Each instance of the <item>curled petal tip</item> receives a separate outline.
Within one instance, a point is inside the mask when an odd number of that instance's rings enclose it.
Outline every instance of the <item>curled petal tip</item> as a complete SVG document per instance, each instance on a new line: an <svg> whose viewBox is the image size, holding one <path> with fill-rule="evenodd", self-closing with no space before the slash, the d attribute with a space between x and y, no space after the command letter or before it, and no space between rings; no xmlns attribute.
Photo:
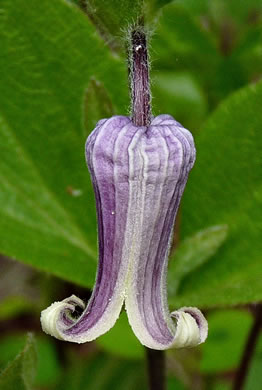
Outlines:
<svg viewBox="0 0 262 390"><path fill-rule="evenodd" d="M107 300L107 309L102 314L97 310L92 310L92 296L87 306L81 299L73 295L59 302L55 302L46 309L42 311L40 320L43 331L48 334L60 340L68 341L76 343L83 343L95 340L96 338L105 333L114 325L119 316L124 298L122 294L120 293Z"/></svg>
<svg viewBox="0 0 262 390"><path fill-rule="evenodd" d="M75 321L73 315L76 311L76 308L79 307L83 312L85 305L83 301L74 295L72 296L63 300L64 301L55 302L47 308L41 312L41 317L40 319L42 328L44 332L53 336L58 339L63 340L67 339L63 333L63 329L72 325Z"/></svg>
<svg viewBox="0 0 262 390"><path fill-rule="evenodd" d="M206 340L208 333L208 324L206 320L201 311L196 308L190 307L185 307L171 313L171 317L176 318L176 328L173 342L172 347L178 348L189 347L193 347L204 342Z"/></svg>

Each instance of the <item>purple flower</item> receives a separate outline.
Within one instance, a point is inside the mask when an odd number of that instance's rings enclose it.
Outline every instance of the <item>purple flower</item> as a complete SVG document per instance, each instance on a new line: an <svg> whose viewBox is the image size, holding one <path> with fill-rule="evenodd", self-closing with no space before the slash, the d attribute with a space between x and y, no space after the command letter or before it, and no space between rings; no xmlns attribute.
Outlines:
<svg viewBox="0 0 262 390"><path fill-rule="evenodd" d="M99 121L95 129L86 140L86 159L91 174L96 200L99 242L99 264L93 293L86 307L82 301L74 296L53 304L42 312L41 320L44 331L60 339L81 343L93 340L110 329L118 318L124 302L130 325L141 343L150 348L159 349L193 346L205 341L207 334L207 323L201 312L195 308L182 308L170 314L167 303L166 284L167 262L175 218L188 176L195 160L195 149L192 135L169 115L160 115L153 119L150 126L135 126L128 117L117 116ZM76 305L82 309L82 314L77 318L73 315Z"/></svg>

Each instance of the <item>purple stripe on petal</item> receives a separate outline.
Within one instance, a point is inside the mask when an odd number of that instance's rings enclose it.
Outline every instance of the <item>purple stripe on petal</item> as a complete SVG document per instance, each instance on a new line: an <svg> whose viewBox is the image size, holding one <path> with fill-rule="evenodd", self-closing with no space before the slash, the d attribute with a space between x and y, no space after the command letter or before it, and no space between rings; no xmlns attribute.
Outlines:
<svg viewBox="0 0 262 390"><path fill-rule="evenodd" d="M139 225L141 240L137 239L134 245L138 246L139 257L132 269L126 301L126 307L130 323L137 336L144 345L157 349L165 349L172 345L176 337L176 326L172 321L168 309L166 293L166 276L167 260L175 217L177 212L182 194L187 180L188 174L195 160L195 151L193 139L190 133L168 115L162 115L154 119L146 133L146 137L142 135L136 151L137 171L137 176L141 183L141 197L136 197L132 207L136 218L140 219ZM143 163L139 162L139 155L144 155ZM142 217L137 213L139 209L143 210ZM190 317L194 325L196 321ZM188 313L182 317L189 317ZM132 190L138 191L138 187Z"/></svg>
<svg viewBox="0 0 262 390"><path fill-rule="evenodd" d="M194 141L189 131L185 129L169 115L161 115L153 119L150 127L136 127L128 117L117 116L99 121L95 129L88 138L86 145L86 158L94 188L97 211L99 246L99 260L95 286L91 297L86 307L80 299L73 296L61 302L57 302L42 312L41 320L43 329L57 338L81 343L92 340L109 330L118 318L124 299L130 324L141 343L151 348L164 349L171 347L192 346L204 341L207 335L207 323L200 311L194 308L184 308L169 314L166 292L166 283L167 261L174 223L189 172L195 161ZM82 311L80 316L77 307Z"/></svg>
<svg viewBox="0 0 262 390"><path fill-rule="evenodd" d="M132 137L132 132L124 128L130 126L130 119L125 117L114 117L107 120L101 121L89 137L86 144L86 157L92 180L95 193L97 210L99 245L99 261L95 286L91 297L81 316L75 319L68 315L68 306L66 306L66 300L56 305L56 324L47 332L64 339L77 342L83 342L91 340L110 329L114 324L119 315L123 303L125 291L125 284L128 268L127 260L122 255L126 225L128 201L128 158L127 149ZM133 132L138 130L132 126ZM57 314L60 309L60 315Z"/></svg>

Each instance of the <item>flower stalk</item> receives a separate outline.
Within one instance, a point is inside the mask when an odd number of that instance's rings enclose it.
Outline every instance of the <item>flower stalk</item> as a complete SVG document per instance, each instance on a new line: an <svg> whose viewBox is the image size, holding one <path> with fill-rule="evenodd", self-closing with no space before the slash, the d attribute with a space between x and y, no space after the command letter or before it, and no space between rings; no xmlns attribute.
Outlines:
<svg viewBox="0 0 262 390"><path fill-rule="evenodd" d="M166 368L165 351L155 350L148 348L146 348L147 366L148 372L148 376L149 390L165 390L166 388Z"/></svg>
<svg viewBox="0 0 262 390"><path fill-rule="evenodd" d="M139 27L131 31L130 64L130 83L131 89L132 111L132 120L135 126L149 126L151 122L151 99L149 75L148 55L147 46L147 40L145 32Z"/></svg>
<svg viewBox="0 0 262 390"><path fill-rule="evenodd" d="M248 373L255 350L258 339L261 333L262 325L262 304L258 304L253 307L254 321L252 325L250 330L239 366L235 376L232 389L235 390L243 390L244 388Z"/></svg>

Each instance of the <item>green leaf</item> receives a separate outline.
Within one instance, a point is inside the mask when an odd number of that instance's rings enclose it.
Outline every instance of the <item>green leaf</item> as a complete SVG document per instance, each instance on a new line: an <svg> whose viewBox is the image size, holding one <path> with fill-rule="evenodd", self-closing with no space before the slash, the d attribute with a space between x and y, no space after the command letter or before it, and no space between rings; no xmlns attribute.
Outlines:
<svg viewBox="0 0 262 390"><path fill-rule="evenodd" d="M61 0L44 0L35 5L34 0L3 0L1 4L0 33L1 56L0 61L1 83L0 108L0 150L1 154L0 175L1 180L0 199L0 251L9 256L66 279L87 286L91 286L95 275L96 263L96 222L93 192L85 162L84 149L86 134L83 124L83 96L91 77L100 80L119 113L124 113L123 108L127 107L127 96L128 90L124 61L112 56L88 19L76 6Z"/></svg>
<svg viewBox="0 0 262 390"><path fill-rule="evenodd" d="M108 45L115 51L123 48L123 38L125 38L131 26L142 20L149 30L154 26L161 8L174 0L122 0L117 3L117 12L116 9L116 4L110 0L68 0L78 5L89 17L96 27Z"/></svg>
<svg viewBox="0 0 262 390"><path fill-rule="evenodd" d="M120 360L112 356L100 353L95 353L87 358L81 357L80 360L78 355L73 356L68 369L64 376L63 380L57 390L78 390L82 388L84 389L107 390L125 390L144 389L146 388L145 369L143 362L129 361L125 359Z"/></svg>
<svg viewBox="0 0 262 390"><path fill-rule="evenodd" d="M63 373L61 363L58 354L58 349L55 347L57 346L52 338L39 335L41 336L37 338L38 365L38 369L36 375L35 382L36 386L37 386L49 389L52 386L56 384L60 377Z"/></svg>
<svg viewBox="0 0 262 390"><path fill-rule="evenodd" d="M106 90L102 84L98 81L92 78L89 83L88 87L85 93L84 102L84 111L83 115L84 119L84 125L86 132L87 137L94 128L95 128L96 124L100 119L105 118L109 118L115 114L115 110Z"/></svg>
<svg viewBox="0 0 262 390"><path fill-rule="evenodd" d="M260 105L262 97L262 81L256 85L252 85L238 92L225 101L210 118L196 139L197 161L190 175L183 201L183 207L182 234L187 237L199 230L211 225L224 224L228 225L230 234L226 242L213 258L212 263L208 263L192 275L187 277L178 296L178 303L203 306L230 305L262 300L262 287L261 252L262 248L261 231L262 188L261 183L262 168L261 159L262 139L261 134L262 112Z"/></svg>
<svg viewBox="0 0 262 390"><path fill-rule="evenodd" d="M116 4L110 0L82 0L82 2L86 7L86 11L91 19L95 24L108 43L109 44L114 47L116 45L121 45L121 40L131 24L133 24L142 14L143 5L143 1L139 0L122 0L117 3L117 10L116 8Z"/></svg>
<svg viewBox="0 0 262 390"><path fill-rule="evenodd" d="M37 352L37 368L34 382L36 386L42 386L49 387L56 383L61 373L61 369L58 358L57 351L55 347L54 339L49 337L41 336L34 339L35 348ZM25 335L20 333L13 333L13 332L1 338L0 368L5 367L9 361L13 360L14 358L24 346L26 341Z"/></svg>
<svg viewBox="0 0 262 390"><path fill-rule="evenodd" d="M155 115L167 113L173 116L185 126L190 129L196 129L203 120L206 114L207 108L207 103L203 92L197 80L188 72L157 72L153 73L152 81L153 103L153 110ZM187 114L190 109L190 115Z"/></svg>
<svg viewBox="0 0 262 390"><path fill-rule="evenodd" d="M171 256L169 261L168 280L168 296L170 301L175 302L177 292L182 280L189 274L197 269L206 262L214 255L225 240L227 236L227 225L218 226L220 225L210 227L191 236L182 242Z"/></svg>
<svg viewBox="0 0 262 390"><path fill-rule="evenodd" d="M195 73L199 72L203 73L203 69L205 69L205 77L209 76L206 73L207 65L209 66L217 61L218 54L213 37L202 27L199 21L194 19L190 13L180 5L174 2L164 7L160 18L159 23L152 41L152 50L153 60L157 62L155 66L162 69L177 70L186 67L195 71Z"/></svg>
<svg viewBox="0 0 262 390"><path fill-rule="evenodd" d="M36 370L36 354L34 337L30 333L27 338L26 344L24 348L16 357L7 367L6 369L1 372L0 377L0 388L4 390L28 390L32 388Z"/></svg>
<svg viewBox="0 0 262 390"><path fill-rule="evenodd" d="M234 369L238 366L246 341L250 328L252 325L252 316L248 312L236 310L223 310L212 313L208 316L209 333L207 342L202 345L202 358L200 364L201 371L208 374L218 372L230 371Z"/></svg>
<svg viewBox="0 0 262 390"><path fill-rule="evenodd" d="M164 7L152 40L152 54L154 67L161 70L191 72L195 79L201 81L201 86L207 96L210 108L214 109L220 101L235 90L247 85L251 81L260 79L261 73L261 2L256 1L252 2L226 1L220 0L211 2L206 0L195 1L191 0L177 0ZM243 46L254 48L243 53Z"/></svg>
<svg viewBox="0 0 262 390"><path fill-rule="evenodd" d="M126 313L124 311L120 316L113 328L108 332L97 339L97 344L99 345L106 351L117 356L132 359L140 359L144 357L144 351L142 346L138 340L135 336L129 324Z"/></svg>
<svg viewBox="0 0 262 390"><path fill-rule="evenodd" d="M152 39L152 48L151 53L155 69L162 71L191 73L191 77L196 81L200 81L201 91L204 91L211 107L215 105L218 99L221 95L218 81L217 70L221 62L221 54L218 49L218 43L219 37L217 33L205 27L206 16L196 17L196 11L190 7L185 6L184 2L180 2L174 1L163 8L159 18L159 22ZM186 123L190 120L191 114L187 115ZM192 127L198 126L198 120L195 125L192 119ZM190 105L187 111L191 112ZM198 5L199 2L193 2Z"/></svg>

